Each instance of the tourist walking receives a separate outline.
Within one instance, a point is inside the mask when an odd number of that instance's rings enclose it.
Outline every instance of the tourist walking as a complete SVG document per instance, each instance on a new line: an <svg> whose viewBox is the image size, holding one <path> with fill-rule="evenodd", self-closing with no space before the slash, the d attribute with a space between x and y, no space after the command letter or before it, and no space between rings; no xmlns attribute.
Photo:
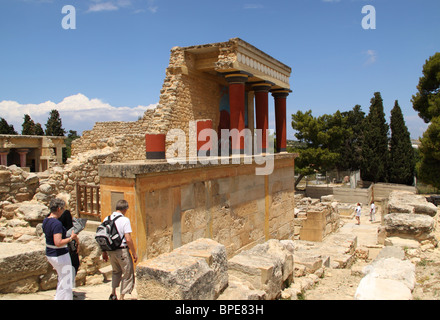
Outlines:
<svg viewBox="0 0 440 320"><path fill-rule="evenodd" d="M361 207L360 203L357 203L357 206L355 210L355 217L357 221L357 225L360 225L361 209Z"/></svg>
<svg viewBox="0 0 440 320"><path fill-rule="evenodd" d="M375 205L374 201L372 201L370 208L370 221L375 221L376 206Z"/></svg>
<svg viewBox="0 0 440 320"><path fill-rule="evenodd" d="M74 277L74 279L78 271L80 265L79 254L78 256L79 244L79 240L76 239L71 242L68 246L68 248L69 254L71 258L72 266L73 267L75 272ZM68 209L65 209L59 219L65 229L68 230L74 227L73 225L73 221L71 213Z"/></svg>
<svg viewBox="0 0 440 320"><path fill-rule="evenodd" d="M112 268L112 292L108 300L118 300L116 293L116 289L121 285L120 292L120 300L123 300L126 294L131 294L134 288L135 279L133 259L135 264L138 258L131 235L132 231L130 220L125 216L129 208L127 200L119 200L116 205L116 211L111 214L111 215L105 219L113 219L118 218L115 222L119 235L123 240L120 248L113 251L103 251L102 256L104 261L108 261L109 257Z"/></svg>
<svg viewBox="0 0 440 320"><path fill-rule="evenodd" d="M55 300L73 300L73 294L72 289L73 287L73 273L71 260L67 246L71 241L76 240L77 242L77 235L73 232L69 238L66 237L66 229L58 219L59 219L64 211L65 203L63 200L55 198L50 201L49 205L50 213L43 221L42 227L45 234L46 242L46 256L49 262L57 272L58 278Z"/></svg>

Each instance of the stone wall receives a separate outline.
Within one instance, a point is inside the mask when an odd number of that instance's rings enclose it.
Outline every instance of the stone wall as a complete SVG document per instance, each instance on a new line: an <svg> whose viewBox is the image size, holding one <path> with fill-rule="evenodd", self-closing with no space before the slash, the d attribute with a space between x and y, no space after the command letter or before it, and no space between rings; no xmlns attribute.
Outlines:
<svg viewBox="0 0 440 320"><path fill-rule="evenodd" d="M256 164L203 165L199 164L182 166L168 164L166 161L140 164L130 163L101 165L100 170L103 218L112 210L111 205L116 199L123 198L129 202L130 208L138 208L129 211L127 215L137 226L133 232L139 255L151 258L167 252L200 238L210 238L226 246L227 256L232 256L241 250L252 247L270 238L281 239L292 239L294 230L294 155L276 155L274 172L268 176L255 176Z"/></svg>
<svg viewBox="0 0 440 320"><path fill-rule="evenodd" d="M324 240L324 238L338 230L340 226L339 204L332 195L328 196L323 196L321 200L304 197L304 195L296 195L295 222L295 239L310 241L316 241L320 242Z"/></svg>
<svg viewBox="0 0 440 320"><path fill-rule="evenodd" d="M37 189L39 180L38 176L34 173L29 173L14 165L8 167L4 166L0 166L0 218L2 213L1 208L2 207L1 203L6 201L7 202L13 203L31 200L35 194Z"/></svg>

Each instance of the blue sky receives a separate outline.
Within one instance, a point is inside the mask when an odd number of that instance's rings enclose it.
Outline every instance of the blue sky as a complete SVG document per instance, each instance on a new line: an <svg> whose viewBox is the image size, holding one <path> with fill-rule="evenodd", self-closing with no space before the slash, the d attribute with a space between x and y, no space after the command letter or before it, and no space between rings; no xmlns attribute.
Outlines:
<svg viewBox="0 0 440 320"><path fill-rule="evenodd" d="M290 81L292 92L287 101L288 114L311 109L315 116L340 110L349 111L358 103L367 114L375 91L380 91L384 100L385 113L389 116L395 100L399 101L412 137L419 138L427 127L412 108L411 97L415 93L425 60L440 50L440 0L278 0L272 1L250 0L226 0L220 1L200 0L0 0L0 114L20 132L24 113L29 113L34 120L45 124L48 112L54 107L60 111L65 129L81 131L92 129L94 122L119 120L134 121L147 109L158 102L171 47L226 41L231 38L239 37L291 67L293 71ZM61 23L66 14L61 12L64 5L73 5L76 10L76 30L63 30ZM365 16L361 9L366 5L373 5L376 11L376 30L363 30L361 23ZM288 139L294 139L288 116ZM274 127L273 106L271 101L271 127Z"/></svg>

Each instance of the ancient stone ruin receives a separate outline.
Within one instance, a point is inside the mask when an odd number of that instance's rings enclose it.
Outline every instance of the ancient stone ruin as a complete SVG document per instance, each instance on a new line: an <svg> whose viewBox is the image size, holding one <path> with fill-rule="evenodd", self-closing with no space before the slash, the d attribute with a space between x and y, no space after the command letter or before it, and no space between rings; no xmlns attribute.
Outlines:
<svg viewBox="0 0 440 320"><path fill-rule="evenodd" d="M170 59L157 108L146 111L142 119L132 122L100 122L73 143L72 156L65 164L57 163L53 153L47 170L38 173L16 165L0 165L0 293L26 293L52 289L56 286L56 275L45 259L41 222L48 213L47 204L54 197L65 197L74 216L89 218L87 229L80 233L80 249L81 265L76 279L77 285L101 283L107 279L109 268L100 258L100 252L94 239L94 232L99 221L111 213L118 199L128 200L130 209L127 215L133 226L133 237L139 260L136 270L138 296L142 299L294 299L321 279L328 268L350 268L358 257L366 253L357 247L357 236L340 232L346 218L353 213L353 206L361 195L365 206L372 198L373 186L367 190L348 190L349 196L339 190L313 197L294 193L294 162L297 155L286 153L286 100L290 92L289 80L291 68L242 40L235 38L226 42L172 49ZM378 225L378 245L394 244L401 238L410 238L425 245L437 246L437 240L432 234L436 209L411 192L405 200L397 199L403 192L380 194L378 185L374 195L381 203L382 225ZM258 130L268 130L268 106L269 92L274 99L276 127L276 152L272 155L267 138L256 139L248 152L246 139L231 139L227 155L216 154L216 146L222 144L222 130L249 130L251 138L258 136ZM204 128L216 133L201 139ZM265 174L257 174L263 169L269 169Z"/></svg>

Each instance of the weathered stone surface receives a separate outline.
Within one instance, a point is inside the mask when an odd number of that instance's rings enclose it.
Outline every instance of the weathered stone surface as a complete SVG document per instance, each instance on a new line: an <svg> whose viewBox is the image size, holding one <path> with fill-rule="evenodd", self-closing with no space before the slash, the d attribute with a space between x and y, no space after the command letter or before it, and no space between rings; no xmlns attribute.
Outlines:
<svg viewBox="0 0 440 320"><path fill-rule="evenodd" d="M393 280L389 279L385 279L374 277L371 273L361 280L359 285L355 294L355 299L358 300L411 300L413 299L411 291L407 286L400 281Z"/></svg>
<svg viewBox="0 0 440 320"><path fill-rule="evenodd" d="M415 239L419 241L428 240L432 240L436 241L432 233L433 233L435 226L435 220L431 217L427 215L418 214L402 213L393 213L385 216L384 219L385 229L388 237L399 236L399 237Z"/></svg>
<svg viewBox="0 0 440 320"><path fill-rule="evenodd" d="M225 246L224 246L213 240L209 239L198 239L179 248L174 250L175 253L185 254L194 257L203 258L214 272L214 276L215 298L217 298L225 289L228 285L228 264Z"/></svg>
<svg viewBox="0 0 440 320"><path fill-rule="evenodd" d="M433 204L427 201L425 197L421 195L417 195L413 193L405 191L394 191L389 194L388 209L388 213L405 213L424 214L428 215L432 217L437 214L437 207Z"/></svg>
<svg viewBox="0 0 440 320"><path fill-rule="evenodd" d="M400 281L408 287L412 291L414 288L416 280L415 277L415 266L408 260L403 260L393 257L387 258L382 258L373 262L369 265L365 267L363 271L366 275L370 274L376 278L396 280L396 281Z"/></svg>
<svg viewBox="0 0 440 320"><path fill-rule="evenodd" d="M20 204L17 209L17 212L22 215L23 219L28 222L37 224L39 222L43 221L44 219L50 212L49 208L43 204L42 204L38 202L37 202L28 201L20 203Z"/></svg>
<svg viewBox="0 0 440 320"><path fill-rule="evenodd" d="M251 289L252 285L249 283L239 278L230 275L229 280L229 284L225 291L221 294L218 300L266 300L266 292L262 290Z"/></svg>
<svg viewBox="0 0 440 320"><path fill-rule="evenodd" d="M0 293L8 293L12 292L23 293L35 292L39 290L38 277L46 273L50 267L45 254L45 247L40 245L9 243L0 243Z"/></svg>
<svg viewBox="0 0 440 320"><path fill-rule="evenodd" d="M139 264L136 269L136 287L139 299L152 300L212 300L215 296L215 290L214 271L211 269L203 258L198 258L172 252L158 256L158 257Z"/></svg>
<svg viewBox="0 0 440 320"><path fill-rule="evenodd" d="M270 240L262 244L256 246L248 251L244 251L229 260L229 274L251 284L253 290L262 290L266 292L266 299L270 300L275 299L281 294L285 281L290 282L293 276L293 255L277 240Z"/></svg>
<svg viewBox="0 0 440 320"><path fill-rule="evenodd" d="M415 265L408 260L405 260L405 255L402 248L398 247L384 247L374 261L363 269L365 276L360 282L355 294L355 299L360 300L411 300L413 291L416 283L415 270Z"/></svg>

